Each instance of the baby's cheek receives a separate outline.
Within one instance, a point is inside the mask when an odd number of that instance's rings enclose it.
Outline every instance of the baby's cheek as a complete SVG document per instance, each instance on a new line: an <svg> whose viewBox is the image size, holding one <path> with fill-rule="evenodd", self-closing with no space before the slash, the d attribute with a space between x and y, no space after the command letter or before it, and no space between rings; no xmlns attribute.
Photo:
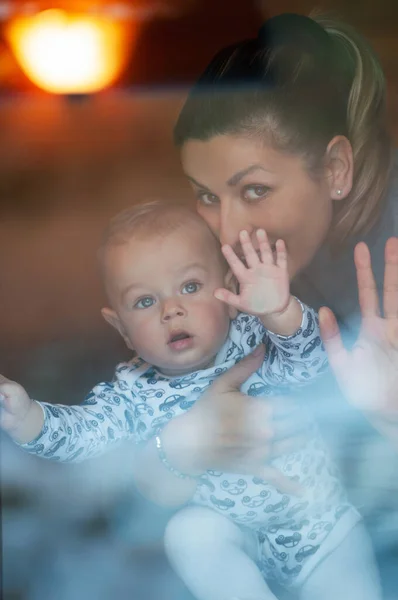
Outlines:
<svg viewBox="0 0 398 600"><path fill-rule="evenodd" d="M138 354L146 359L156 353L157 345L157 337L153 329L149 325L145 326L145 324L137 323L130 331L130 338L134 349Z"/></svg>
<svg viewBox="0 0 398 600"><path fill-rule="evenodd" d="M215 316L213 324L213 329L214 333L217 337L221 339L221 343L223 343L228 333L230 325L230 319L227 306L226 306L219 310Z"/></svg>

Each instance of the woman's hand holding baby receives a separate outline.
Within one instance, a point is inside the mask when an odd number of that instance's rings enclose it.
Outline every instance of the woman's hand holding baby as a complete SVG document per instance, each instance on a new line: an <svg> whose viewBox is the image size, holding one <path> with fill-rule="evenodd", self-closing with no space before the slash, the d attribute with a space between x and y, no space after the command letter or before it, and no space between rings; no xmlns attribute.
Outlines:
<svg viewBox="0 0 398 600"><path fill-rule="evenodd" d="M0 405L1 409L0 416L0 422L1 428L7 432L17 443L26 443L31 441L38 436L43 426L44 420L43 411L36 401L31 399L23 387L17 383L0 375Z"/></svg>
<svg viewBox="0 0 398 600"><path fill-rule="evenodd" d="M240 232L240 241L244 262L236 254L230 245L224 245L222 251L229 265L239 284L239 293L234 293L226 289L218 289L215 293L216 297L242 312L258 316L267 329L281 335L292 335L300 326L302 318L301 306L298 302L290 293L290 283L287 265L287 256L285 244L281 239L276 242L274 253L269 243L265 230L259 229L256 233L258 244L258 250L255 249L247 231Z"/></svg>
<svg viewBox="0 0 398 600"><path fill-rule="evenodd" d="M260 345L257 349L219 377L187 413L169 422L163 431L163 441L168 458L175 467L184 472L196 475L208 469L254 475L271 483L281 491L288 493L296 493L300 491L296 484L269 464L270 460L277 456L297 450L305 443L306 436L305 423L301 418L295 399L286 397L266 398L258 398L247 396L239 391L241 386L253 372L259 368L264 358L264 347Z"/></svg>

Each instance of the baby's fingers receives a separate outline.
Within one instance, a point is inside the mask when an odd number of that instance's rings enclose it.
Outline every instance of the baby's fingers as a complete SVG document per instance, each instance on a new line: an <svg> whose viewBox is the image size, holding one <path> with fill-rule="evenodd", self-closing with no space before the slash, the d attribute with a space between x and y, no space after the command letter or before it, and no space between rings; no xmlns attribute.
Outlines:
<svg viewBox="0 0 398 600"><path fill-rule="evenodd" d="M236 278L240 281L243 279L246 273L246 267L238 257L235 253L231 246L227 245L222 245L222 252Z"/></svg>
<svg viewBox="0 0 398 600"><path fill-rule="evenodd" d="M214 295L217 299L241 311L242 311L241 302L239 296L224 288L220 288L215 290Z"/></svg>
<svg viewBox="0 0 398 600"><path fill-rule="evenodd" d="M263 264L270 265L274 264L274 259L272 250L270 245L268 239L265 229L259 229L256 233L262 262Z"/></svg>
<svg viewBox="0 0 398 600"><path fill-rule="evenodd" d="M13 382L10 380L1 375L0 376L0 406L4 408L4 406L5 408L7 403L10 390L10 388L12 389Z"/></svg>
<svg viewBox="0 0 398 600"><path fill-rule="evenodd" d="M12 403L12 395L10 394L10 390L7 390L7 384L3 384L2 386L0 383L0 409L2 412L7 411L7 412L11 410L10 406Z"/></svg>
<svg viewBox="0 0 398 600"><path fill-rule="evenodd" d="M276 262L277 266L283 269L287 269L287 255L286 246L284 241L280 239L278 239L276 243Z"/></svg>
<svg viewBox="0 0 398 600"><path fill-rule="evenodd" d="M259 259L256 251L253 246L249 233L245 230L242 230L239 235L241 245L245 258L248 268L255 268L259 263Z"/></svg>

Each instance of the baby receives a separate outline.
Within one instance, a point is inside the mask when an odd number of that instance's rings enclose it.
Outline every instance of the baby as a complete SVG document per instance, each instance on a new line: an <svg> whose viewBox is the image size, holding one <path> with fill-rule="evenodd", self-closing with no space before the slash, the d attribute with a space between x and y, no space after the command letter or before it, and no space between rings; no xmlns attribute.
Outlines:
<svg viewBox="0 0 398 600"><path fill-rule="evenodd" d="M102 315L121 335L136 357L117 366L113 382L97 384L81 406L62 406L33 401L20 385L1 378L2 427L28 452L59 461L79 461L102 452L116 442L129 439L139 442L155 437L160 459L176 476L184 477L168 461L162 445L161 428L171 419L190 409L217 377L264 343L267 349L262 366L241 388L246 394L258 396L287 392L294 386L306 383L326 370L326 356L320 339L316 314L290 294L285 244L279 239L273 252L263 230L257 230L257 250L246 231L240 237L244 262L227 245L220 251L218 242L203 220L189 209L155 201L128 209L112 220L100 249L101 268L110 307L102 309ZM189 505L173 517L174 526L211 513L222 529L224 522L257 543L254 557L243 544L235 558L234 572L243 579L247 597L274 598L265 581L274 578L282 585L300 588L318 566L361 526L359 514L347 501L335 471L314 425L305 446L298 452L274 459L273 466L300 485L301 497L281 492L269 482L253 477L209 470L196 478L196 490ZM237 592L229 593L233 577L209 591L194 579L195 565L186 557L182 566L169 547L169 556L191 590L199 598L229 599ZM238 289L227 289L228 265L238 282ZM370 597L379 598L376 585Z"/></svg>

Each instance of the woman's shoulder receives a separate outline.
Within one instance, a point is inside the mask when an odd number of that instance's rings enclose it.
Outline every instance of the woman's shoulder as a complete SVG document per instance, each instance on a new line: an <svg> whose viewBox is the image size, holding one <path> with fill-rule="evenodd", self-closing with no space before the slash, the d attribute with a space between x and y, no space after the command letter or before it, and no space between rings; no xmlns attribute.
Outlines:
<svg viewBox="0 0 398 600"><path fill-rule="evenodd" d="M393 227L394 231L392 235L398 236L398 150L396 150L394 154L394 158L391 175L390 182L387 193L386 200L386 209L393 217Z"/></svg>
<svg viewBox="0 0 398 600"><path fill-rule="evenodd" d="M368 245L372 255L372 258L380 253L382 261L381 269L384 274L384 247L388 238L392 236L398 236L398 151L395 151L393 163L388 187L386 193L382 210L378 221L370 231L354 240L355 243L362 240Z"/></svg>
<svg viewBox="0 0 398 600"><path fill-rule="evenodd" d="M339 317L339 321L352 321L354 315L358 313L358 297L356 275L354 261L354 247L360 241L364 241L369 247L372 258L372 265L378 289L382 289L384 273L384 249L387 239L392 236L398 236L398 152L396 152L388 188L383 208L378 222L368 233L360 235L349 241L341 252L335 254L326 246L320 248L310 265L302 272L295 283L295 294L307 304L317 309L323 305L330 306Z"/></svg>

